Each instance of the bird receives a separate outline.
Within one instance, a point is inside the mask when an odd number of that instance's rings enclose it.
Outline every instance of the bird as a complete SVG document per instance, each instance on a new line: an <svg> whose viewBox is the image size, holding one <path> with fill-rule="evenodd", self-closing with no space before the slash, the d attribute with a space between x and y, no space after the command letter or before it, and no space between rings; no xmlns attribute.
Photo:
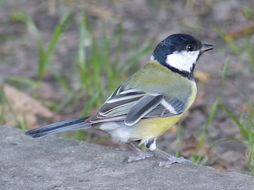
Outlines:
<svg viewBox="0 0 254 190"><path fill-rule="evenodd" d="M35 138L47 135L53 133L82 129L94 128L102 130L110 134L114 141L127 143L135 153L127 158L127 162L132 162L145 159L157 155L161 156L165 159L158 164L161 166L169 166L174 163L181 163L189 160L182 157L176 157L158 148L156 144L156 139L177 123L183 115L188 110L195 100L197 92L197 86L194 77L194 70L198 60L203 53L213 49L213 45L204 43L191 35L182 33L178 33L170 35L160 42L155 48L149 61L119 86L105 101L96 114L90 116L58 122L27 131L26 134ZM140 149L141 144L145 147L146 151Z"/></svg>

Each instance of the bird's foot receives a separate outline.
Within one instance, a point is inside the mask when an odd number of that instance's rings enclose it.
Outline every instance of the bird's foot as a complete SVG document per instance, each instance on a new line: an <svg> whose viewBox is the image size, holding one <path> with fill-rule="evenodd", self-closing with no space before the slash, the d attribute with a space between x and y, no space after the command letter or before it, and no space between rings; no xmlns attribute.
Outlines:
<svg viewBox="0 0 254 190"><path fill-rule="evenodd" d="M170 167L172 164L177 163L191 162L191 161L182 157L177 157L170 155L167 159L167 160L159 162L159 166L162 167Z"/></svg>
<svg viewBox="0 0 254 190"><path fill-rule="evenodd" d="M148 152L138 151L136 155L130 156L129 157L127 161L128 162L132 162L141 160L151 157L155 156L155 153L153 152Z"/></svg>

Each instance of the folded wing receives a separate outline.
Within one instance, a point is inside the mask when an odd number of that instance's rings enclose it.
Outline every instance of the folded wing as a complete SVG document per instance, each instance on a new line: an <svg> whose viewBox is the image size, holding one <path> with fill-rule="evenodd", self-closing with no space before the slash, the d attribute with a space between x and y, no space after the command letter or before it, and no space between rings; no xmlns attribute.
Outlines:
<svg viewBox="0 0 254 190"><path fill-rule="evenodd" d="M164 117L181 114L184 110L185 106L183 102L179 100L175 97L166 97L161 94L152 94L140 91L137 89L125 89L121 85L106 101L100 109L96 115L90 117L87 122L93 123L97 123L115 121L124 121L127 126L133 126L143 118L160 117Z"/></svg>

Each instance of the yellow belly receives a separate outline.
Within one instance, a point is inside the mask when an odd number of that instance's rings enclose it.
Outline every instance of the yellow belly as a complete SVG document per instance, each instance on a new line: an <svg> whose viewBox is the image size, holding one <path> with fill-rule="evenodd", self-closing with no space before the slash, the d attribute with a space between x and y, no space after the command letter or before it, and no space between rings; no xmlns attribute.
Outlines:
<svg viewBox="0 0 254 190"><path fill-rule="evenodd" d="M163 117L158 117L146 119L141 120L139 123L135 125L130 133L130 139L143 139L148 138L157 137L164 133L165 132L175 124L180 119L181 115L175 115L177 116Z"/></svg>

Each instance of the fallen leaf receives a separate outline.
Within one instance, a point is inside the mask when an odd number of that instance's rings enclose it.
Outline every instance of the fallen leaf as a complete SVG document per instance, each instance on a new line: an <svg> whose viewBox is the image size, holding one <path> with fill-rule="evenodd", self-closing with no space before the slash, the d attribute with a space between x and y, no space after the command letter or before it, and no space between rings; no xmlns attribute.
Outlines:
<svg viewBox="0 0 254 190"><path fill-rule="evenodd" d="M235 110L239 111L237 112L251 113L253 112L254 108L253 106L247 105L242 105L238 106L234 106Z"/></svg>
<svg viewBox="0 0 254 190"><path fill-rule="evenodd" d="M226 161L231 164L235 163L240 160L244 160L245 158L244 154L243 156L242 153L235 151L231 150L227 150L229 151L226 151L222 153L219 155L219 159L225 160Z"/></svg>
<svg viewBox="0 0 254 190"><path fill-rule="evenodd" d="M87 2L89 1L68 1L68 3L73 3L71 4L77 5L77 7L81 9L85 9L89 14L94 16L97 17L105 19L110 19L114 18L121 19L121 15L108 9L102 7L98 5L93 1Z"/></svg>
<svg viewBox="0 0 254 190"><path fill-rule="evenodd" d="M218 170L223 171L226 169L225 166L219 165L220 164L216 164L214 165L209 165L212 167Z"/></svg>
<svg viewBox="0 0 254 190"><path fill-rule="evenodd" d="M206 105L207 103L205 99L205 94L204 90L200 90L197 92L197 96L195 101L192 107L195 108L193 107L198 107Z"/></svg>
<svg viewBox="0 0 254 190"><path fill-rule="evenodd" d="M25 118L25 122L27 123L29 129L35 128L38 127L37 118L36 116L40 116L49 119L51 119L54 115L51 111L46 108L39 102L26 94L11 86L5 84L3 87L3 91L4 95L8 102L11 108L11 111L15 114L17 121L18 119L21 123Z"/></svg>
<svg viewBox="0 0 254 190"><path fill-rule="evenodd" d="M173 134L176 134L177 130L177 126L175 125L171 127L168 131Z"/></svg>
<svg viewBox="0 0 254 190"><path fill-rule="evenodd" d="M208 83L211 79L211 77L209 73L204 71L199 70L195 70L194 75L195 78L200 81L204 83Z"/></svg>
<svg viewBox="0 0 254 190"><path fill-rule="evenodd" d="M243 24L238 24L232 27L229 32L226 33L225 38L225 39L230 41L239 37L242 36L250 34L254 32L254 22L253 20L248 22L247 22Z"/></svg>

